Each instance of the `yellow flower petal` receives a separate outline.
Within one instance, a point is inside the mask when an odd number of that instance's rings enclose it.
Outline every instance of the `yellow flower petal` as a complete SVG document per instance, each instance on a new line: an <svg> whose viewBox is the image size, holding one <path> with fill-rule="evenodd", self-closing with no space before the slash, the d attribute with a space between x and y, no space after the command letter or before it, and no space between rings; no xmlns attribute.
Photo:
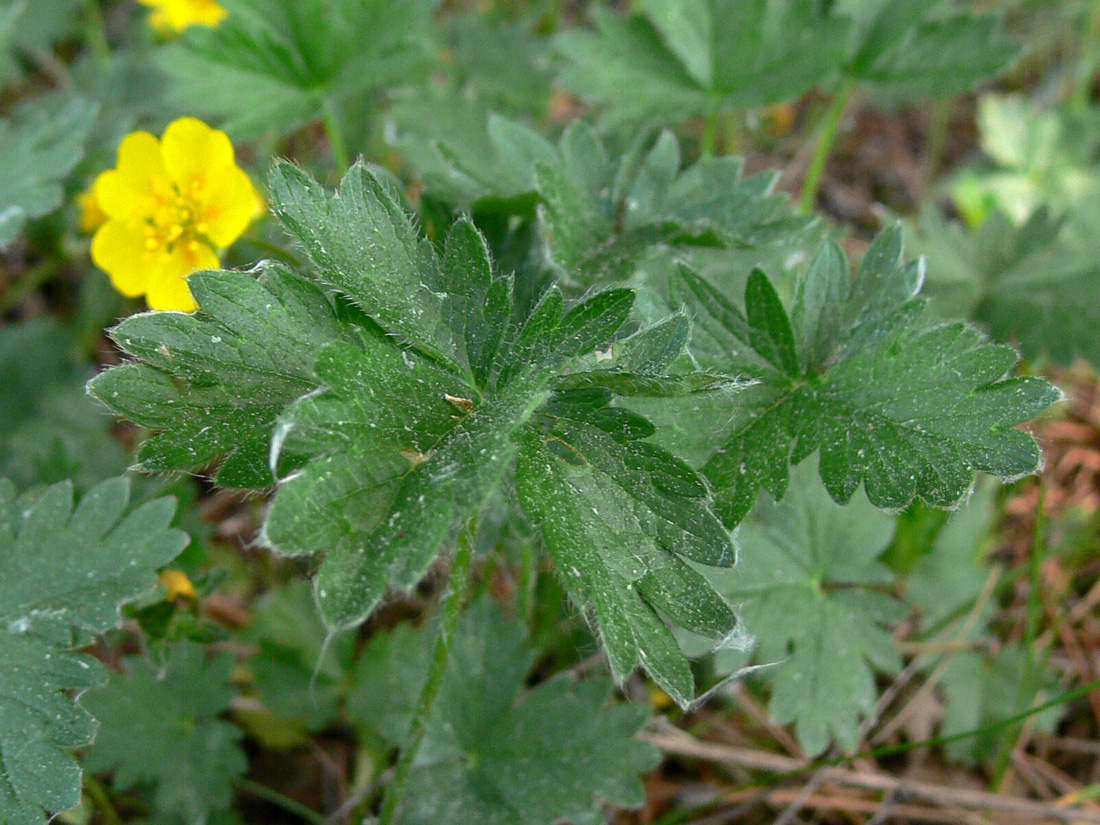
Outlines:
<svg viewBox="0 0 1100 825"><path fill-rule="evenodd" d="M195 184L204 189L209 183L208 178L224 167L231 167L235 165L233 146L225 133L214 129L194 117L184 117L176 120L167 127L162 138L162 148L164 163L169 175L179 188L181 194L188 195Z"/></svg>
<svg viewBox="0 0 1100 825"><path fill-rule="evenodd" d="M235 166L224 170L209 178L205 201L199 212L200 220L205 227L205 234L218 249L228 246L242 234L252 220L256 208L257 196L250 180L244 171Z"/></svg>
<svg viewBox="0 0 1100 825"><path fill-rule="evenodd" d="M187 575L179 570L170 569L159 572L159 579L166 592L166 601L175 601L181 599L187 601L197 601L198 597L193 584Z"/></svg>
<svg viewBox="0 0 1100 825"><path fill-rule="evenodd" d="M78 195L76 199L79 210L78 226L81 231L88 234L92 234L108 220L108 216L102 210L97 199L93 183L88 189Z"/></svg>
<svg viewBox="0 0 1100 825"><path fill-rule="evenodd" d="M156 9L150 17L150 23L161 33L181 32L192 25L202 25L216 28L228 15L228 11L215 0L139 0L142 4Z"/></svg>
<svg viewBox="0 0 1100 825"><path fill-rule="evenodd" d="M103 211L112 218L144 217L152 214L161 200L169 195L167 173L162 156L160 140L146 132L139 131L127 135L120 144L116 169L105 172L98 177L94 185L96 197Z"/></svg>
<svg viewBox="0 0 1100 825"><path fill-rule="evenodd" d="M159 266L151 274L145 300L151 309L187 312L193 311L196 307L185 277L196 270L215 269L221 265L218 256L205 243L193 242L189 244L178 244L158 261Z"/></svg>
<svg viewBox="0 0 1100 825"><path fill-rule="evenodd" d="M92 258L96 265L108 273L114 287L128 297L136 297L145 293L151 271L157 256L155 252L146 248L146 234L141 221L116 220L107 221L95 234L91 248Z"/></svg>

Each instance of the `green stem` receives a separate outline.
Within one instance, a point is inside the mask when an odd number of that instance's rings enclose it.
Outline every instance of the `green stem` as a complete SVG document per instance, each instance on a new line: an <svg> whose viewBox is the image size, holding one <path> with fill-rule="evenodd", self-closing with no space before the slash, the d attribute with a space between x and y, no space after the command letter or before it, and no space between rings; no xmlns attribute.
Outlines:
<svg viewBox="0 0 1100 825"><path fill-rule="evenodd" d="M123 822L112 803L105 787L89 773L85 772L83 782L85 790L107 825L123 825Z"/></svg>
<svg viewBox="0 0 1100 825"><path fill-rule="evenodd" d="M820 125L814 154L804 182L799 202L802 213L809 213L814 208L824 172L835 142L839 125L856 89L855 82L848 80L838 93L824 117Z"/></svg>
<svg viewBox="0 0 1100 825"><path fill-rule="evenodd" d="M340 117L332 98L327 96L323 105L323 119L328 136L332 153L335 160L341 171L346 170L350 167L350 163L343 131L340 121Z"/></svg>
<svg viewBox="0 0 1100 825"><path fill-rule="evenodd" d="M20 276L16 283L0 295L0 314L5 313L15 308L27 297L62 271L62 262L55 258L49 258L27 270Z"/></svg>
<svg viewBox="0 0 1100 825"><path fill-rule="evenodd" d="M955 98L943 98L935 101L929 126L928 134L924 149L923 170L926 183L925 190L926 198L932 190L932 183L943 162L956 106Z"/></svg>
<svg viewBox="0 0 1100 825"><path fill-rule="evenodd" d="M701 140L700 151L701 157L705 158L709 158L714 156L716 148L720 116L720 108L718 99L712 100L710 111L706 116L704 124L704 128Z"/></svg>
<svg viewBox="0 0 1100 825"><path fill-rule="evenodd" d="M85 34L96 61L100 69L105 69L109 67L112 61L112 51L107 36L104 18L98 0L85 0Z"/></svg>
<svg viewBox="0 0 1100 825"><path fill-rule="evenodd" d="M301 803L271 788L251 780L242 778L236 782L238 788L242 791L273 804L313 825L328 825L328 819L316 811Z"/></svg>
<svg viewBox="0 0 1100 825"><path fill-rule="evenodd" d="M469 585L477 523L476 517L460 532L457 549L451 570L448 589L442 609L442 619L427 680L421 693L408 737L401 751L392 781L387 786L378 825L393 825L407 783L420 746L425 735L433 706L442 685L449 661L451 648Z"/></svg>
<svg viewBox="0 0 1100 825"><path fill-rule="evenodd" d="M1100 64L1100 0L1094 0L1083 37L1081 54L1076 81L1070 97L1070 107L1078 111L1083 111L1087 109L1091 98L1095 74Z"/></svg>

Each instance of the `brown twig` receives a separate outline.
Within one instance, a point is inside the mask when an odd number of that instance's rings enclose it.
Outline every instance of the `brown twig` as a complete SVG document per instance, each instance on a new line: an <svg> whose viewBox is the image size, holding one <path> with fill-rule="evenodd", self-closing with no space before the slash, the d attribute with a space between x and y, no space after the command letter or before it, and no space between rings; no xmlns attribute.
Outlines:
<svg viewBox="0 0 1100 825"><path fill-rule="evenodd" d="M956 808L1033 817L1036 822L1090 823L1100 825L1100 813L981 791L949 787L928 782L899 778L876 772L837 767L822 768L823 783L884 793L895 793L932 803L944 808ZM771 773L793 773L809 770L810 764L805 761L757 750L724 746L698 740L670 726L662 726L662 733L646 733L643 738L664 751L711 761L732 763Z"/></svg>

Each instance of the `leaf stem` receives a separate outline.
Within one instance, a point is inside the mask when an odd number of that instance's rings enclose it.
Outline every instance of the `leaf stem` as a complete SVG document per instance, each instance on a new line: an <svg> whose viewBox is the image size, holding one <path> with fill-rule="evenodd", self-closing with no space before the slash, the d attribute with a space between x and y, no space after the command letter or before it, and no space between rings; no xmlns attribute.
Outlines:
<svg viewBox="0 0 1100 825"><path fill-rule="evenodd" d="M329 825L327 818L311 808L267 786L245 778L240 778L236 783L237 787L244 792L273 804L292 814L314 825Z"/></svg>
<svg viewBox="0 0 1100 825"><path fill-rule="evenodd" d="M63 262L56 258L48 258L25 271L14 284L0 295L0 314L5 313L17 307L23 300L60 273L63 267Z"/></svg>
<svg viewBox="0 0 1100 825"><path fill-rule="evenodd" d="M835 142L839 125L856 89L855 81L847 80L836 96L820 124L814 153L803 186L799 202L802 213L809 213L814 207L824 172Z"/></svg>
<svg viewBox="0 0 1100 825"><path fill-rule="evenodd" d="M323 102L322 117L329 140L332 153L335 160L341 171L351 168L343 130L340 121L340 117L332 97L326 97Z"/></svg>
<svg viewBox="0 0 1100 825"><path fill-rule="evenodd" d="M84 788L94 805L99 811L107 825L123 825L123 821L116 810L104 785L89 773L85 772L83 779Z"/></svg>
<svg viewBox="0 0 1100 825"><path fill-rule="evenodd" d="M112 52L106 32L106 26L98 0L85 0L85 35L99 69L106 69L110 67L112 60Z"/></svg>
<svg viewBox="0 0 1100 825"><path fill-rule="evenodd" d="M714 157L717 145L720 117L720 103L718 98L712 98L711 107L705 118L700 147L700 155L704 158Z"/></svg>
<svg viewBox="0 0 1100 825"><path fill-rule="evenodd" d="M392 781L387 786L379 819L379 825L393 825L407 783L418 751L426 733L432 709L443 682L449 661L451 648L469 585L472 563L474 539L477 531L477 519L473 518L459 534L456 554L451 569L448 589L442 609L443 615L427 680L421 693L408 737L401 751Z"/></svg>
<svg viewBox="0 0 1100 825"><path fill-rule="evenodd" d="M1100 64L1100 0L1094 0L1088 19L1082 41L1081 53L1076 80L1069 101L1071 109L1081 112L1087 109L1091 98L1096 70Z"/></svg>

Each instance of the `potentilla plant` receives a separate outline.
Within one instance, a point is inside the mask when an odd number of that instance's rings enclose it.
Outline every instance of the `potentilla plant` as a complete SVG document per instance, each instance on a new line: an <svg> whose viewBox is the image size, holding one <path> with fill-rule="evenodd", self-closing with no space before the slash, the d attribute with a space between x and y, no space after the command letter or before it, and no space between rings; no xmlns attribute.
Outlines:
<svg viewBox="0 0 1100 825"><path fill-rule="evenodd" d="M155 60L177 76L171 99L217 118L225 133L191 116L127 136L83 199L92 259L117 290L150 306L109 329L123 361L90 379L88 393L140 432L135 478L53 483L0 484L0 825L41 825L49 815L107 793L92 776L112 773L111 788L143 801L136 815L171 823L233 822L233 791L250 788L242 728L257 705L286 722L283 743L341 722L395 766L375 796L367 779L356 807L382 824L599 822L603 805L639 806L658 751L639 736L650 711L622 698L642 678L671 706L695 708L715 681L754 663L769 668L773 717L793 724L804 751L855 750L876 706L875 676L902 664L888 630L905 608L881 589L896 577L881 561L894 530L893 512L916 502L951 510L966 502L978 474L1017 480L1040 467L1039 446L1021 427L1061 397L1040 377L1016 377L1017 351L925 308L923 262L906 258L899 227L886 227L854 266L820 221L793 213L767 173L745 177L742 160L712 156L722 112L785 99L824 79L841 80L835 120L857 84L907 97L938 88L944 73L961 73L955 90L1001 69L1017 51L992 19L905 1L822 4L751 0L731 19L723 2L640 3L637 16L596 15L597 32L561 39L573 87L607 105L611 123L704 115L709 125L702 159L688 163L673 132L603 135L577 122L554 140L472 105L466 136L401 135L424 186L415 209L395 175L367 162L345 163L348 112L427 66L434 3L372 0L142 0L163 39ZM171 525L176 505L145 477L203 474L212 485L265 498L255 544L309 572L259 598L247 626L244 676L229 649L203 649L216 635L192 614L203 590L177 569L189 536ZM27 167L0 211L0 245L58 207L97 108L81 100L0 123L0 144ZM0 371L66 400L88 377L70 363L74 342L49 324L0 330ZM262 197L238 163L230 137L280 136L319 120L343 180L329 188L298 164L275 160ZM549 576L577 617L605 662L585 678L563 672L530 630ZM268 207L279 224L266 259L223 270L224 254ZM359 632L385 602L420 591L440 600L423 625L390 622ZM111 672L81 648L120 622L122 606L149 650L112 650ZM918 76L910 51L976 42L984 53ZM639 60L676 79L627 101L607 79L636 72ZM937 561L908 599L931 615L925 594L947 562ZM41 350L42 377L17 372L20 347ZM38 430L67 450L75 417ZM515 575L509 598L491 598L492 569ZM0 462L18 468L20 454L0 432ZM741 55L749 73L705 55ZM106 422L78 429L106 442ZM824 123L822 166L836 123Z"/></svg>
<svg viewBox="0 0 1100 825"><path fill-rule="evenodd" d="M682 264L667 285L668 315L653 317L658 287L594 287L573 298L550 278L527 309L516 307L517 274L499 271L476 224L461 216L437 242L423 236L395 191L367 165L356 164L332 193L290 163L276 163L269 180L272 209L308 263L297 271L269 260L246 272L204 271L187 279L198 311L139 313L112 330L112 338L134 360L99 375L89 387L97 399L155 433L141 446L140 468L155 471L218 468L214 479L227 487L275 488L259 541L281 555L317 557L313 598L331 638L362 624L389 591L414 588L444 550L452 560L433 653L382 809L382 822L396 821L439 695L465 603L481 523L515 515L530 522L574 603L591 616L617 683L640 667L683 708L698 692L676 632L691 631L719 647L746 642L734 608L711 584L706 571L732 566L738 557L731 531L751 508L761 486L782 498L791 466L818 452L821 482L843 504L862 484L872 504L896 509L917 498L950 507L966 495L977 470L1012 479L1035 470L1040 452L1030 436L1014 428L1056 401L1057 391L1037 378L1006 378L1017 356L963 324L929 325L922 320L921 265L903 261L898 231L886 232L867 254L853 281L840 249L826 244L785 306L763 270L754 273L737 303ZM691 463L668 448L685 440ZM651 306L637 313L638 288ZM698 420L702 409L725 424Z"/></svg>

